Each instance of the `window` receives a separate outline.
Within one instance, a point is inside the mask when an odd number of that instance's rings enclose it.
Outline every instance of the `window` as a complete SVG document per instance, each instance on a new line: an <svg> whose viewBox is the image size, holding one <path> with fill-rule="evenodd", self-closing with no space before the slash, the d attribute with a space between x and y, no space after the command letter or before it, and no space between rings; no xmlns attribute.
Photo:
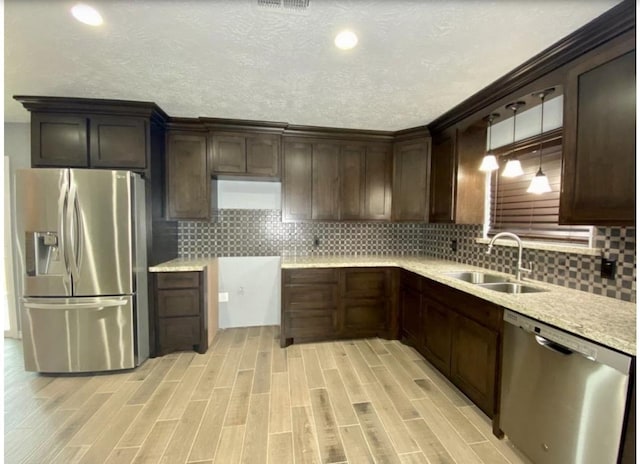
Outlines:
<svg viewBox="0 0 640 464"><path fill-rule="evenodd" d="M494 172L491 178L491 199L489 236L504 231L509 231L529 240L566 242L588 246L592 231L592 226L567 226L558 224L562 155L562 129L557 129L538 136L532 137L495 150L500 169ZM539 165L539 147L542 138L542 170L548 176L552 191L548 193L538 195L526 192L532 178L537 172ZM524 175L514 178L504 178L500 174L513 147L515 157L521 161Z"/></svg>

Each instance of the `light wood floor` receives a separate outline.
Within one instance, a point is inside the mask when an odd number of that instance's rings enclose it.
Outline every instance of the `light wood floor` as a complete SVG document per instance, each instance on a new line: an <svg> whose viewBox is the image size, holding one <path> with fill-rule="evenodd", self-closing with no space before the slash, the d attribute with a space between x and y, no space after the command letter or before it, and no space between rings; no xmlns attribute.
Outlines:
<svg viewBox="0 0 640 464"><path fill-rule="evenodd" d="M414 351L398 342L375 339L289 346L285 351L278 346L277 327L222 330L206 355L184 352L148 360L137 370L99 376L50 376L24 372L20 341L5 339L5 463L197 463L201 464L266 463L399 463L518 464L525 462L505 443L494 438L488 418Z"/></svg>

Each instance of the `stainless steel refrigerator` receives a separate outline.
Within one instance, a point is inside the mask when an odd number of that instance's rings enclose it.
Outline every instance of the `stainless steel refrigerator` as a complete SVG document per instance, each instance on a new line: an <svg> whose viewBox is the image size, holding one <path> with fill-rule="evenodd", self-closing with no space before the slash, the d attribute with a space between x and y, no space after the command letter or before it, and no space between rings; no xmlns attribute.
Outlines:
<svg viewBox="0 0 640 464"><path fill-rule="evenodd" d="M148 357L149 346L144 181L137 174L127 171L72 169L23 169L16 172L16 236L23 297L20 304L25 368L29 371L46 372L90 372L133 368Z"/></svg>

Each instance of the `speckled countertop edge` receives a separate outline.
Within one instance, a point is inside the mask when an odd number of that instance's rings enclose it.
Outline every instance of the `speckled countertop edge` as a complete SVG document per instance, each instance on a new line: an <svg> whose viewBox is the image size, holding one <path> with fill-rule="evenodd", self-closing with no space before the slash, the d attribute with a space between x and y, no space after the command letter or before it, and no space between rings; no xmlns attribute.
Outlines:
<svg viewBox="0 0 640 464"><path fill-rule="evenodd" d="M164 272L178 272L203 271L208 266L215 262L218 258L199 258L195 259L183 258L177 258L147 268L149 272L157 273Z"/></svg>
<svg viewBox="0 0 640 464"><path fill-rule="evenodd" d="M545 288L547 292L523 294L505 294L497 292L448 276L444 273L465 270L477 270L506 276L513 280L513 276L474 266L426 257L308 257L282 258L281 268L362 267L399 267L468 293L524 315L601 344L635 356L636 352L636 304L528 279L524 281L536 287Z"/></svg>

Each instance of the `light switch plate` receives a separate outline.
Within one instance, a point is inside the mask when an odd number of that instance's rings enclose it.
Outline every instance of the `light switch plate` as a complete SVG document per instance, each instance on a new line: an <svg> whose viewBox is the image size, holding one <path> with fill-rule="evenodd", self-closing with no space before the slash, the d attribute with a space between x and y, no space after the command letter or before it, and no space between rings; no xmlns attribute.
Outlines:
<svg viewBox="0 0 640 464"><path fill-rule="evenodd" d="M228 302L229 300L229 293L227 292L220 292L218 295L218 301L221 302Z"/></svg>

